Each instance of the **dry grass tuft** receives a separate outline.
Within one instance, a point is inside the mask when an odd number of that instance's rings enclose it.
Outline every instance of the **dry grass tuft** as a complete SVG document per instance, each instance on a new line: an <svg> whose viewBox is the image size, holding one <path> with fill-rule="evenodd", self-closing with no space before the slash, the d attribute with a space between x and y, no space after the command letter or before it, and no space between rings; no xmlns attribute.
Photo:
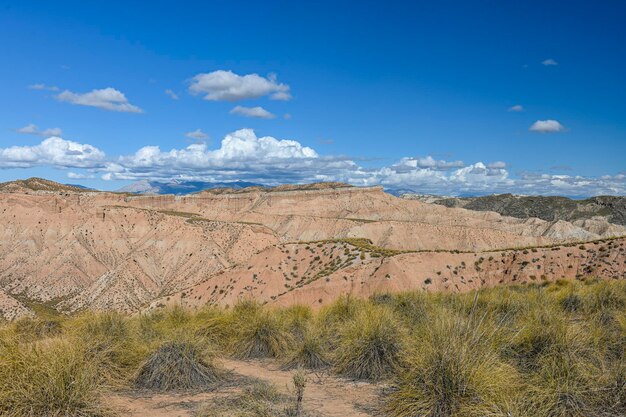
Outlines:
<svg viewBox="0 0 626 417"><path fill-rule="evenodd" d="M302 368L312 370L319 370L328 368L330 365L320 332L308 327L304 332L302 338L297 341L294 348L288 353L287 358L283 365L283 369L289 369Z"/></svg>
<svg viewBox="0 0 626 417"><path fill-rule="evenodd" d="M91 355L79 341L66 338L53 338L30 343L4 342L0 347L0 415L8 417L63 417L67 416L84 417L92 417L109 415L110 411L102 405L101 398L103 387L103 380L99 373L98 358Z"/></svg>
<svg viewBox="0 0 626 417"><path fill-rule="evenodd" d="M140 368L134 380L134 387L158 391L174 391L204 389L213 386L222 380L222 373L214 363L213 358L209 356L199 343L190 341L173 341L164 343L154 351Z"/></svg>
<svg viewBox="0 0 626 417"><path fill-rule="evenodd" d="M389 377L399 364L401 352L403 348L404 334L398 324L398 320L389 309L377 306L368 306L351 320L341 327L339 333L339 342L334 355L335 366L338 373L355 379L380 380Z"/></svg>
<svg viewBox="0 0 626 417"><path fill-rule="evenodd" d="M511 406L512 395L519 384L514 368L501 360L494 346L496 329L474 314L466 316L442 309L431 321L420 328L413 348L406 356L406 371L398 374L395 383L396 390L391 393L386 404L389 415L397 417L429 416L434 417L463 416L506 416Z"/></svg>
<svg viewBox="0 0 626 417"><path fill-rule="evenodd" d="M275 311L257 306L246 305L240 308L235 308L232 314L232 329L233 335L232 346L232 350L235 356L242 359L259 358L272 358L283 357L289 350L293 343L293 338L286 328L284 319Z"/></svg>

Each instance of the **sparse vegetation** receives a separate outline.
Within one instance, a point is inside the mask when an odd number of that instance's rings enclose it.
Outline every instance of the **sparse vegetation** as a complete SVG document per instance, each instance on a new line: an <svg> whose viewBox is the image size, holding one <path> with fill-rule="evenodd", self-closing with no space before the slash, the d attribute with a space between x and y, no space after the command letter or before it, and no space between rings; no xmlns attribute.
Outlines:
<svg viewBox="0 0 626 417"><path fill-rule="evenodd" d="M383 381L390 387L380 401L383 415L398 417L421 416L524 416L553 417L590 416L614 417L626 415L626 281L582 279L489 289L469 294L431 294L423 292L375 295L368 301L345 296L315 313L306 307L270 308L247 300L229 308L207 307L194 313L178 308L134 316L111 313L87 313L72 317L23 319L0 327L0 416L112 416L104 400L111 391L135 389L166 391L219 389L233 384L219 366L218 354L238 358L272 358L285 369L296 369L288 394L282 394L273 386L259 382L239 381L236 388L196 411L198 416L313 416L306 406L307 371L322 371L375 382Z"/></svg>

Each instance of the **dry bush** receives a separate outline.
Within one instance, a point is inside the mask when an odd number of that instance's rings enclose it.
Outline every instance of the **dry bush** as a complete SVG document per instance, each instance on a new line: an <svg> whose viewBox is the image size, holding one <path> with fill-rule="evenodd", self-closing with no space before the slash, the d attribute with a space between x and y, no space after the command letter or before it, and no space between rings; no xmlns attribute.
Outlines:
<svg viewBox="0 0 626 417"><path fill-rule="evenodd" d="M196 341L187 340L185 341L169 341L160 345L141 366L134 379L134 386L141 389L160 391L196 390L211 387L223 379L223 374L215 364L212 356L208 354L206 348Z"/></svg>

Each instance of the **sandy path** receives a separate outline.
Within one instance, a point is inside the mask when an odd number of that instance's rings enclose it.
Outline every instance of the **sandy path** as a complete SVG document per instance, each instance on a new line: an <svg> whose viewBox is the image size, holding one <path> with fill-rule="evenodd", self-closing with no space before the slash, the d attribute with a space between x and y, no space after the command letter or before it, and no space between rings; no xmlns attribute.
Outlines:
<svg viewBox="0 0 626 417"><path fill-rule="evenodd" d="M304 409L316 412L322 417L370 417L377 414L363 411L375 407L378 395L378 387L372 384L350 381L333 376L317 374L309 374L304 399ZM207 392L195 394L156 394L148 395L131 392L115 393L107 397L105 401L106 405L120 412L121 415L132 417L193 417L198 407L203 403L239 391L235 385L215 392ZM224 360L223 364L226 369L231 371L236 375L264 380L273 384L283 393L288 394L292 388L292 378L293 372L283 371L274 363L269 361L246 361Z"/></svg>
<svg viewBox="0 0 626 417"><path fill-rule="evenodd" d="M325 417L342 417L346 416L363 417L373 416L361 410L375 407L378 388L372 384L361 382L355 382L327 375L315 374L308 374L304 398L304 409L316 412ZM279 370L277 365L271 362L259 361L237 361L227 360L223 362L227 369L232 369L236 374L262 379L273 384L284 393L289 393L293 386L292 381L293 372Z"/></svg>

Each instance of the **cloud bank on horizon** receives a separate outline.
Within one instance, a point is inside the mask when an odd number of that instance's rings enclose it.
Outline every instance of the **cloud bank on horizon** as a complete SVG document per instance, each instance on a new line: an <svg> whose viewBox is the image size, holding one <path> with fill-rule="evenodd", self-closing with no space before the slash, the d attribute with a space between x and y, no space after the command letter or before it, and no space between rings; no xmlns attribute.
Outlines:
<svg viewBox="0 0 626 417"><path fill-rule="evenodd" d="M462 194L510 193L525 194L551 194L576 196L610 194L615 195L626 195L626 174L595 178L566 175L524 173L515 178L511 177L504 161L465 163L461 161L438 160L432 157L405 157L390 165L378 168L365 168L349 157L321 156L317 151L294 140L279 139L269 136L258 137L253 129L241 129L224 136L218 149L212 149L205 143L193 143L184 148L162 151L159 146L143 146L133 154L107 157L104 151L89 144L83 144L56 137L47 138L37 145L0 148L0 168L27 168L46 166L61 169L82 169L82 172L68 171L67 176L71 179L91 179L97 175L105 181L124 180L135 181L145 179L166 181L174 179L223 182L241 180L273 185L297 182L339 181L358 186L381 185L388 189L410 191L420 193L457 195ZM204 138L205 134L199 130L187 134L192 137Z"/></svg>

